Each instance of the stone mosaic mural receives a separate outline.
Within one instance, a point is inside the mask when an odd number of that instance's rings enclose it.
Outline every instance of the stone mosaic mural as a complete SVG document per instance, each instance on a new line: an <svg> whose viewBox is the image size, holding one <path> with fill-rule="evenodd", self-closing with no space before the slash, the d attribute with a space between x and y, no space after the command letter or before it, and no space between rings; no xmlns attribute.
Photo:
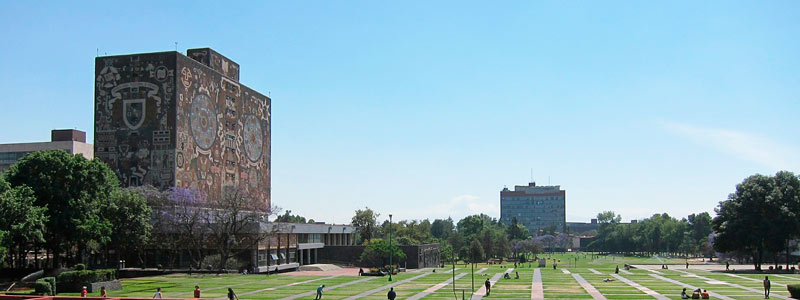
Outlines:
<svg viewBox="0 0 800 300"><path fill-rule="evenodd" d="M95 122L95 156L111 165L125 186L149 184L162 188L175 186L197 188L212 197L221 195L222 187L228 185L238 186L270 205L270 99L238 82L238 65L208 48L205 62L202 55L195 55L193 59L176 52L169 52L103 57L96 59Z"/></svg>

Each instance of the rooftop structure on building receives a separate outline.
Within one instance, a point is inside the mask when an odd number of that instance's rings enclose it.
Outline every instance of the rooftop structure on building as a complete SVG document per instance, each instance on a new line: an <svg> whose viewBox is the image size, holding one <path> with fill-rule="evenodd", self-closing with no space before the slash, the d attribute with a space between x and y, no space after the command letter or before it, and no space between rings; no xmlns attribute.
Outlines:
<svg viewBox="0 0 800 300"><path fill-rule="evenodd" d="M51 150L63 150L70 154L80 154L88 159L93 159L94 150L91 144L86 144L86 133L75 129L55 129L51 131L51 141L47 142L16 143L0 144L0 173L4 172L25 155L33 152Z"/></svg>
<svg viewBox="0 0 800 300"><path fill-rule="evenodd" d="M524 225L532 233L551 228L559 232L565 232L566 226L566 192L558 186L536 186L536 182L531 182L527 185L516 185L513 191L505 187L500 194L500 221L506 224L511 224L515 218L518 223Z"/></svg>

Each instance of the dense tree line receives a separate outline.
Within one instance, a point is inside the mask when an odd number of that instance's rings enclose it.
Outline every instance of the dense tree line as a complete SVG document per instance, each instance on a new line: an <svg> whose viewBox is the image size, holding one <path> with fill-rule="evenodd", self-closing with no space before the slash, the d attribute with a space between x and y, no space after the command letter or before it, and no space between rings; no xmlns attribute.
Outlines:
<svg viewBox="0 0 800 300"><path fill-rule="evenodd" d="M635 255L691 256L701 254L712 255L708 237L712 233L711 222L711 216L706 212L690 215L686 218L678 219L667 214L655 214L649 218L630 223L621 223L621 216L611 211L607 211L598 214L599 231L595 241L588 245L589 250L613 253L621 253Z"/></svg>
<svg viewBox="0 0 800 300"><path fill-rule="evenodd" d="M217 267L224 267L228 261L270 234L258 228L275 209L247 195L246 190L227 186L222 196L210 198L195 190L178 188L162 191L152 187L121 188L117 177L106 164L96 159L88 160L80 155L72 155L60 150L36 152L26 155L0 176L0 247L0 260L5 267L26 268L31 263L37 264L39 256L50 257L41 267L58 267L101 260L104 266L115 266L122 258L137 257L136 261L128 261L129 266L144 266L144 249L165 249L169 257L165 260L169 266L175 266L177 253L188 252L195 267L201 267L205 256L212 252L219 257ZM33 262L29 259L29 254L35 255Z"/></svg>

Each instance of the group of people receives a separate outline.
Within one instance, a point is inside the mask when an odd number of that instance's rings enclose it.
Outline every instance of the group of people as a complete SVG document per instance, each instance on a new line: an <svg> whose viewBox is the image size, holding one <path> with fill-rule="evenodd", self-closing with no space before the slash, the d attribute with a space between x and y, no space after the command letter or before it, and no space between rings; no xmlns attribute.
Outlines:
<svg viewBox="0 0 800 300"><path fill-rule="evenodd" d="M710 296L707 290L698 288L692 292L691 296L687 294L687 290L685 287L681 293L681 299L710 299ZM771 286L771 282L766 275L763 281L764 293L764 299L769 299L769 297Z"/></svg>
<svg viewBox="0 0 800 300"><path fill-rule="evenodd" d="M681 299L711 299L707 290L702 290L698 288L699 289L694 290L691 296L687 294L686 290L688 289L684 288L681 293Z"/></svg>
<svg viewBox="0 0 800 300"><path fill-rule="evenodd" d="M228 292L227 297L230 300L239 300L238 295L234 292L232 288L228 288ZM163 299L164 295L161 287L158 287L152 298L155 299ZM193 298L198 299L201 297L201 291L198 285L195 285L195 288L193 292Z"/></svg>
<svg viewBox="0 0 800 300"><path fill-rule="evenodd" d="M100 293L101 293L100 297L105 298L107 298L108 297L107 292L105 286L101 286L101 290ZM87 287L85 286L83 286L81 292L81 297L87 297L88 291Z"/></svg>

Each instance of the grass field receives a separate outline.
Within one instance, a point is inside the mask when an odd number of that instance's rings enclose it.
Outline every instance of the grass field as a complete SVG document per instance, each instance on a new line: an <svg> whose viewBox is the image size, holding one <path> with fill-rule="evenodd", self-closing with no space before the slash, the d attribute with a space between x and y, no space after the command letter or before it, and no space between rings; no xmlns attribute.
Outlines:
<svg viewBox="0 0 800 300"><path fill-rule="evenodd" d="M484 291L480 289L487 278L495 282L487 299L679 299L683 287L708 289L712 294L712 299L763 299L762 275L721 273L702 270L697 265L685 270L684 260L672 259L607 256L592 257L588 254L557 254L548 259L547 268L536 268L536 264L525 264L514 268L513 264L492 265L478 264L472 271L469 266L457 265L454 273L451 267L436 269L413 270L396 275L391 282L385 277L268 275L174 275L128 279L123 280L123 290L110 292L110 297L151 297L157 287L161 287L166 298L190 298L195 285L200 285L203 298L225 298L228 287L233 288L241 299L313 299L317 285L326 284L324 299L385 299L390 286L395 288L399 299L461 299L463 294L466 299L483 299ZM800 283L800 274L771 275L773 299L785 299L789 296L784 284ZM671 264L669 270L623 269L624 264ZM509 272L511 279L502 279L503 272ZM551 268L553 259L559 261L556 269ZM620 266L621 272L614 275L615 266ZM77 296L77 293L61 293L65 296ZM540 281L536 280L535 272L539 274ZM518 272L520 279L514 279ZM89 296L98 296L97 292ZM452 285L454 275L456 279Z"/></svg>

